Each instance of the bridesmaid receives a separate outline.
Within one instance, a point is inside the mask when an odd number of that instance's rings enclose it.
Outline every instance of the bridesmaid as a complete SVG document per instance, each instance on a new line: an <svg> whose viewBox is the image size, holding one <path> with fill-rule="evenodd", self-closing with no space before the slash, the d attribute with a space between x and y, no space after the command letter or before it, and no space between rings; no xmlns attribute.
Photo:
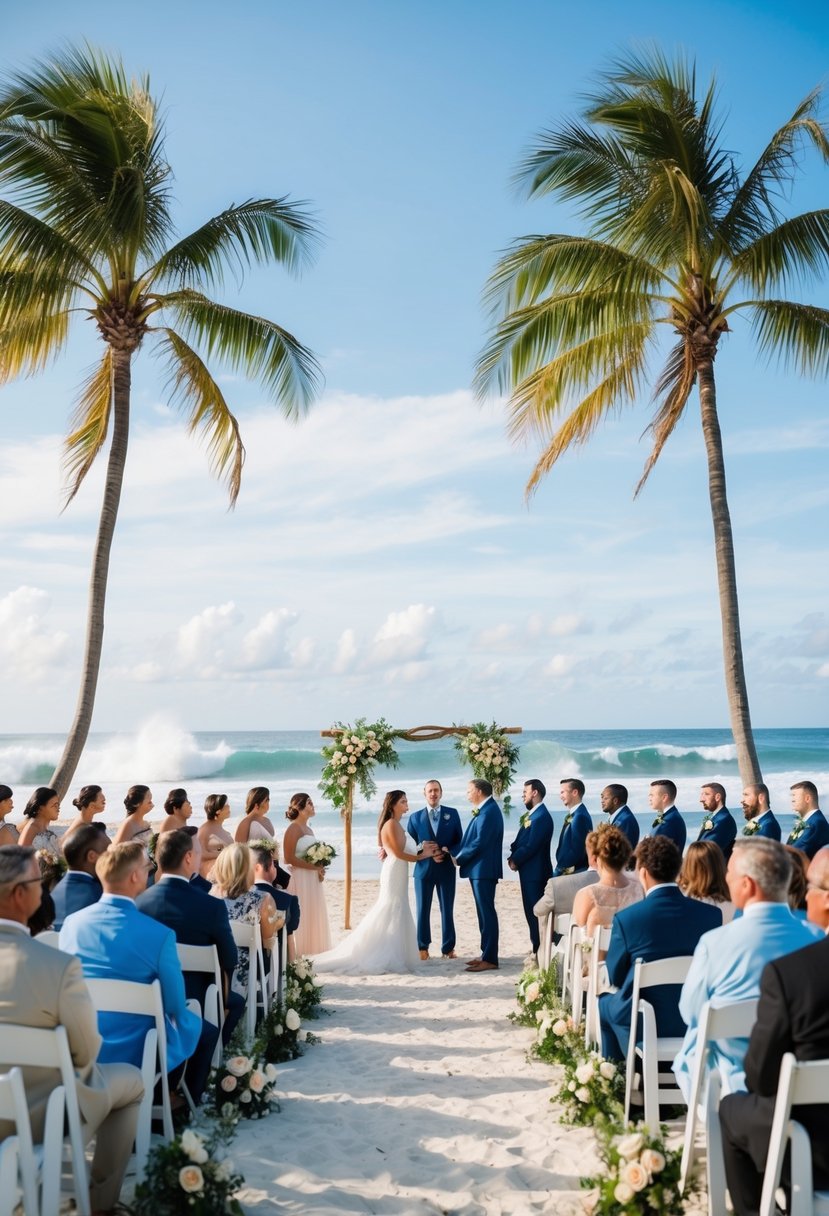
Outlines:
<svg viewBox="0 0 829 1216"><path fill-rule="evenodd" d="M230 816L232 811L226 794L211 794L206 798L204 806L206 819L199 827L197 834L202 850L202 858L200 866L200 873L203 878L210 879L215 862L221 851L229 845L234 843L233 838L223 825Z"/></svg>
<svg viewBox="0 0 829 1216"><path fill-rule="evenodd" d="M235 839L236 843L245 843L266 837L274 838L275 834L274 828L267 816L270 804L270 790L266 787L254 787L248 792L245 810L245 817L236 828Z"/></svg>
<svg viewBox="0 0 829 1216"><path fill-rule="evenodd" d="M0 846L18 844L18 833L16 828L11 824L5 822L6 816L10 814L13 809L13 790L6 785L0 784Z"/></svg>
<svg viewBox="0 0 829 1216"><path fill-rule="evenodd" d="M159 833L184 828L192 812L192 806L188 799L186 790L182 788L177 788L170 791L165 801L164 806L166 817L159 829Z"/></svg>
<svg viewBox="0 0 829 1216"><path fill-rule="evenodd" d="M315 813L313 801L307 793L297 793L291 799L286 817L290 822L283 839L283 856L285 864L291 868L291 879L288 890L299 898L301 914L300 924L295 933L297 950L303 955L312 955L331 949L331 937L326 902L323 889L325 870L323 866L310 863L304 857L304 853L316 838L309 822Z"/></svg>
<svg viewBox="0 0 829 1216"><path fill-rule="evenodd" d="M26 822L20 831L18 842L21 846L28 846L51 853L57 859L62 858L58 835L49 826L59 818L60 802L57 792L49 787L38 787L31 796L24 811Z"/></svg>
<svg viewBox="0 0 829 1216"><path fill-rule="evenodd" d="M106 804L106 799L101 787L97 785L88 785L81 788L78 796L73 799L73 804L79 813L67 829L66 836L80 826L91 823L95 815L103 814Z"/></svg>
<svg viewBox="0 0 829 1216"><path fill-rule="evenodd" d="M126 843L136 840L146 847L149 843L152 832L151 826L145 822L145 818L154 807L150 789L142 784L130 787L124 800L127 816L120 823L113 839L114 844Z"/></svg>

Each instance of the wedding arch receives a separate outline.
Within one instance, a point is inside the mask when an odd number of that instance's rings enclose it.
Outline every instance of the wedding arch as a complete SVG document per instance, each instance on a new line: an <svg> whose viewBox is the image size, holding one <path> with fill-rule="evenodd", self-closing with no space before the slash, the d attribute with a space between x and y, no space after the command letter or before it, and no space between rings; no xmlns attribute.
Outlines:
<svg viewBox="0 0 829 1216"><path fill-rule="evenodd" d="M394 741L422 742L455 737L455 749L472 770L473 776L491 781L496 797L505 795L505 808L509 803L509 788L518 763L519 749L508 737L522 733L522 727L500 727L497 723L443 726L428 725L406 729L393 728L383 718L372 724L361 717L351 725L339 722L320 732L321 737L333 741L322 748L325 764L319 786L325 797L339 808L344 822L344 929L350 929L352 862L351 831L355 786L367 800L377 791L373 772L378 765L395 769L400 764Z"/></svg>

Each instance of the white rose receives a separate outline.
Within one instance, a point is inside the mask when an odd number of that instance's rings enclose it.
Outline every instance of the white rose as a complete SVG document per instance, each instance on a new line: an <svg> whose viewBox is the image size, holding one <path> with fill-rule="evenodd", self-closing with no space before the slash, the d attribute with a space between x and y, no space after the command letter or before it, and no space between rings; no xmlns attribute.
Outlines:
<svg viewBox="0 0 829 1216"><path fill-rule="evenodd" d="M348 776L342 776L338 778L338 784L342 787L346 787L348 784Z"/></svg>
<svg viewBox="0 0 829 1216"><path fill-rule="evenodd" d="M190 1159L198 1164L202 1164L207 1161L208 1156L204 1148L202 1138L196 1133L190 1129L185 1129L181 1136L181 1148Z"/></svg>
<svg viewBox="0 0 829 1216"><path fill-rule="evenodd" d="M599 1070L602 1077L607 1080L611 1080L616 1074L617 1068L611 1061L603 1060L599 1066Z"/></svg>
<svg viewBox="0 0 829 1216"><path fill-rule="evenodd" d="M525 998L528 1003L532 1003L536 1001L540 994L540 985L536 982L532 982L527 988L525 992Z"/></svg>
<svg viewBox="0 0 829 1216"><path fill-rule="evenodd" d="M288 1009L285 1018L285 1024L288 1030L292 1031L296 1031L300 1028L301 1020L295 1009Z"/></svg>
<svg viewBox="0 0 829 1216"><path fill-rule="evenodd" d="M576 1080L571 1080L568 1084L568 1089L570 1093L575 1093L577 1086Z"/></svg>
<svg viewBox="0 0 829 1216"><path fill-rule="evenodd" d="M652 1175L661 1172L665 1167L666 1162L664 1156L658 1151L651 1149L644 1149L641 1154L640 1161L643 1167Z"/></svg>
<svg viewBox="0 0 829 1216"><path fill-rule="evenodd" d="M250 1103L252 1100L252 1096L249 1090L245 1090L240 1096L240 1102L245 1103Z"/></svg>
<svg viewBox="0 0 829 1216"><path fill-rule="evenodd" d="M583 1085L592 1080L595 1074L595 1070L592 1062L587 1061L577 1067L575 1071L575 1076L579 1083Z"/></svg>
<svg viewBox="0 0 829 1216"><path fill-rule="evenodd" d="M351 735L351 743L354 744L358 744L360 741L359 737L355 735Z"/></svg>
<svg viewBox="0 0 829 1216"><path fill-rule="evenodd" d="M644 1137L639 1133L632 1133L619 1139L616 1144L617 1149L621 1157L626 1160L630 1160L637 1157L644 1145Z"/></svg>
<svg viewBox="0 0 829 1216"><path fill-rule="evenodd" d="M265 1068L265 1076L269 1082L273 1082L277 1076L277 1067L272 1063L268 1063Z"/></svg>
<svg viewBox="0 0 829 1216"><path fill-rule="evenodd" d="M590 1102L591 1096L589 1089L585 1086L581 1086L575 1090L575 1097L581 1102L586 1104Z"/></svg>
<svg viewBox="0 0 829 1216"><path fill-rule="evenodd" d="M548 1016L544 1016L539 1024L538 1035L539 1041L542 1041L550 1030L552 1025L552 1019Z"/></svg>
<svg viewBox="0 0 829 1216"><path fill-rule="evenodd" d="M180 1185L183 1190L188 1193L193 1193L200 1192L204 1186L204 1178L201 1169L196 1165L182 1167L178 1176Z"/></svg>
<svg viewBox="0 0 829 1216"><path fill-rule="evenodd" d="M261 1093L266 1083L266 1077L261 1071L257 1070L252 1073L249 1083L250 1089L255 1093Z"/></svg>
<svg viewBox="0 0 829 1216"><path fill-rule="evenodd" d="M560 1018L553 1023L552 1028L553 1033L558 1037L563 1037L567 1032L568 1028L566 1020Z"/></svg>
<svg viewBox="0 0 829 1216"><path fill-rule="evenodd" d="M221 1079L220 1085L223 1091L229 1093L233 1092L237 1087L238 1083L236 1077L232 1075L227 1075Z"/></svg>
<svg viewBox="0 0 829 1216"><path fill-rule="evenodd" d="M227 1070L235 1076L240 1077L244 1076L250 1071L252 1066L249 1058L244 1056L238 1056L230 1058L226 1063Z"/></svg>
<svg viewBox="0 0 829 1216"><path fill-rule="evenodd" d="M634 1193L630 1185L623 1181L618 1183L614 1189L614 1198L621 1204L627 1204L633 1199Z"/></svg>
<svg viewBox="0 0 829 1216"><path fill-rule="evenodd" d="M281 1024L275 1024L273 1027L273 1032L274 1036L281 1036L283 1032L283 1028Z"/></svg>
<svg viewBox="0 0 829 1216"><path fill-rule="evenodd" d="M348 768L348 773L353 775L354 774L355 774L357 770L355 765L351 764Z"/></svg>
<svg viewBox="0 0 829 1216"><path fill-rule="evenodd" d="M639 1161L629 1161L622 1170L622 1180L628 1183L632 1188L636 1192L642 1191L648 1185L649 1177L648 1172Z"/></svg>
<svg viewBox="0 0 829 1216"><path fill-rule="evenodd" d="M546 1015L545 1010L541 1009L535 1012L535 1017L537 1022L539 1023L544 1019Z"/></svg>

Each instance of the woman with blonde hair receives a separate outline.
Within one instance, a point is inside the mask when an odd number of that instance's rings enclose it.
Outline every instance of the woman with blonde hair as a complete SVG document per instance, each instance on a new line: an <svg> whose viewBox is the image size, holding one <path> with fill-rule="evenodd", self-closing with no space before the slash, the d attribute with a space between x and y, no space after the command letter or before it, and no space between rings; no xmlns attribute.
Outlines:
<svg viewBox="0 0 829 1216"><path fill-rule="evenodd" d="M726 877L726 867L723 852L713 840L698 840L689 845L684 857L678 880L679 888L685 896L721 909L724 925L733 919L735 908L731 899Z"/></svg>
<svg viewBox="0 0 829 1216"><path fill-rule="evenodd" d="M263 949L271 951L277 936L278 916L274 900L271 895L254 887L254 861L250 850L246 844L233 843L222 850L213 864L211 895L224 899L230 920L260 925ZM233 977L233 989L243 996L247 994L249 963L248 950L242 947L239 951L239 961Z"/></svg>
<svg viewBox="0 0 829 1216"><path fill-rule="evenodd" d="M616 912L644 898L643 888L634 874L626 870L633 853L629 840L620 829L605 823L586 836L586 848L588 855L595 858L599 881L583 888L576 894L573 905L573 922L587 929L589 935L599 926L610 927Z"/></svg>

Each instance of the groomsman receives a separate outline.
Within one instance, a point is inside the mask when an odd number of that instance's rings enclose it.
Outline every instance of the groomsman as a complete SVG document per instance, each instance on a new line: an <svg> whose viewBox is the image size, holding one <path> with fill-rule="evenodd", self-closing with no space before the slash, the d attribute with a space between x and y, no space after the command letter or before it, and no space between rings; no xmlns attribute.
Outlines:
<svg viewBox="0 0 829 1216"><path fill-rule="evenodd" d="M435 858L429 857L414 863L414 880L417 908L417 936L421 959L428 959L431 940L431 928L430 919L433 894L437 891L441 917L441 953L444 958L455 958L456 935L453 914L456 886L456 872L454 866L445 861L445 856L441 851ZM441 805L442 787L438 780L428 780L424 788L426 806L409 816L407 832L418 845L428 841L435 841L439 847L453 853L461 842L463 834L459 813L455 808Z"/></svg>
<svg viewBox="0 0 829 1216"><path fill-rule="evenodd" d="M656 814L649 835L656 836L666 836L675 843L681 856L684 852L687 836L687 830L685 822L675 805L677 790L675 783L668 779L658 779L650 783L649 796L649 804Z"/></svg>
<svg viewBox="0 0 829 1216"><path fill-rule="evenodd" d="M553 820L543 801L547 789L539 779L530 779L524 783L522 797L526 811L521 815L519 831L511 846L507 864L511 870L518 872L525 915L530 933L532 961L536 963L540 944L539 923L533 908L543 894L547 881L552 877L551 847L553 832Z"/></svg>
<svg viewBox="0 0 829 1216"><path fill-rule="evenodd" d="M817 787L810 781L800 781L790 787L792 796L792 809L797 817L792 831L787 842L805 853L811 861L819 849L829 844L829 824L819 808Z"/></svg>
<svg viewBox="0 0 829 1216"><path fill-rule="evenodd" d="M553 874L555 878L565 874L579 873L588 869L588 863L585 843L587 835L593 828L592 819L583 802L585 787L583 782L576 777L561 780L560 787L560 799L566 810L565 818L556 853L556 862Z"/></svg>
<svg viewBox="0 0 829 1216"><path fill-rule="evenodd" d="M720 783L711 782L702 786L700 800L706 815L697 840L711 840L718 844L727 863L730 857L737 831L736 822L726 806L726 791Z"/></svg>
<svg viewBox="0 0 829 1216"><path fill-rule="evenodd" d="M747 785L743 792L741 803L746 823L742 831L743 836L751 836L763 837L780 842L782 833L779 823L771 811L768 787L762 783Z"/></svg>
<svg viewBox="0 0 829 1216"><path fill-rule="evenodd" d="M609 823L620 830L626 836L634 852L639 841L640 829L637 820L627 804L628 798L627 788L620 784L611 784L602 791L600 797L602 811L609 815Z"/></svg>
<svg viewBox="0 0 829 1216"><path fill-rule="evenodd" d="M476 778L468 783L467 795L472 807L472 818L467 826L459 849L450 857L459 868L461 877L469 878L476 906L481 937L481 957L467 963L467 971L474 972L498 969L499 924L495 906L496 883L503 877L502 856L504 824L502 811L492 796L492 784L485 780Z"/></svg>

